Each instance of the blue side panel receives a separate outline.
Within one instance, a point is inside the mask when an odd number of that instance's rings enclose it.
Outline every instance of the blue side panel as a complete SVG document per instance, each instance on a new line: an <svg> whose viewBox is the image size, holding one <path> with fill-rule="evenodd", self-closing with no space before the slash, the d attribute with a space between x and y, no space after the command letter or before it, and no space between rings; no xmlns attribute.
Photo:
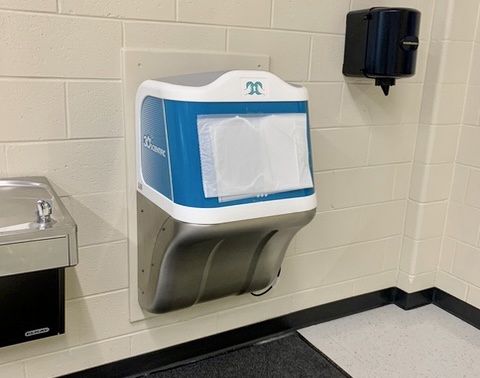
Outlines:
<svg viewBox="0 0 480 378"><path fill-rule="evenodd" d="M142 174L146 184L168 198L172 200L172 195L169 164L169 154L164 117L163 99L148 96L144 99L141 110L140 129L141 166Z"/></svg>
<svg viewBox="0 0 480 378"><path fill-rule="evenodd" d="M211 208L273 200L308 196L314 193L314 188L297 190L273 194L263 197L258 197L220 203L217 198L205 198L203 191L198 137L197 132L197 115L222 114L228 115L237 114L299 113L308 113L307 102L292 102L206 103L200 103L166 100L164 101L170 153L173 191L174 195L174 202L178 204L192 207ZM310 155L310 167L312 166Z"/></svg>

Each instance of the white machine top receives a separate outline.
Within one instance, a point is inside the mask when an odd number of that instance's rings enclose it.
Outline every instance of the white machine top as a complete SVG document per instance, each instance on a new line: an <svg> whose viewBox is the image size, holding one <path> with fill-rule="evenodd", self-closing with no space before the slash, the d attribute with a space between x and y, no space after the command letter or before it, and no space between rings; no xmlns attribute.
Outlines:
<svg viewBox="0 0 480 378"><path fill-rule="evenodd" d="M304 101L308 101L308 92L305 87L288 84L275 75L267 71L245 70L235 70L224 72L215 72L177 76L145 81L140 85L139 92L146 93L162 99L190 102L259 102Z"/></svg>

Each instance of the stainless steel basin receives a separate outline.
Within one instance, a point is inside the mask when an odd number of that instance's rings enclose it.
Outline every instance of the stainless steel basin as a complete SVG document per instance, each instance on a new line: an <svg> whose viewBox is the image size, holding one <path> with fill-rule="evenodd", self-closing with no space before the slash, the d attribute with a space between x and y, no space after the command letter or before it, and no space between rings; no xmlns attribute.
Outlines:
<svg viewBox="0 0 480 378"><path fill-rule="evenodd" d="M14 179L0 180L0 277L10 275L48 269L72 266L78 264L77 237L77 226L65 207L45 177L29 177Z"/></svg>

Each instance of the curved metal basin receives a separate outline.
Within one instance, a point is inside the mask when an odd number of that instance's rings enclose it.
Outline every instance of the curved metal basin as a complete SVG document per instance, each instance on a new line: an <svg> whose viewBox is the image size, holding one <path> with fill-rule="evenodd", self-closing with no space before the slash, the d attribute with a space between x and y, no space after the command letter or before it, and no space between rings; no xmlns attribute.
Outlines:
<svg viewBox="0 0 480 378"><path fill-rule="evenodd" d="M70 266L78 264L77 239L77 226L61 201L45 177L23 178L0 180L0 277L3 276L40 270Z"/></svg>

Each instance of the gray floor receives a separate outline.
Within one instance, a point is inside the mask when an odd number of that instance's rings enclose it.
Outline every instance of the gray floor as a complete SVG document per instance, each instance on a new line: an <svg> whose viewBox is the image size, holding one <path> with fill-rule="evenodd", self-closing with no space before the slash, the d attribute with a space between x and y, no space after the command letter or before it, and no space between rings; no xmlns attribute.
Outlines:
<svg viewBox="0 0 480 378"><path fill-rule="evenodd" d="M345 378L346 376L295 333L282 337L269 340L262 343L245 347L185 365L151 374L149 378L262 378L290 378L294 377L309 378Z"/></svg>
<svg viewBox="0 0 480 378"><path fill-rule="evenodd" d="M306 328L299 331L309 341L355 378L379 378L410 377L421 378L426 377L439 378L480 377L480 331L434 305L430 305L408 311L404 311L393 304L384 307Z"/></svg>

